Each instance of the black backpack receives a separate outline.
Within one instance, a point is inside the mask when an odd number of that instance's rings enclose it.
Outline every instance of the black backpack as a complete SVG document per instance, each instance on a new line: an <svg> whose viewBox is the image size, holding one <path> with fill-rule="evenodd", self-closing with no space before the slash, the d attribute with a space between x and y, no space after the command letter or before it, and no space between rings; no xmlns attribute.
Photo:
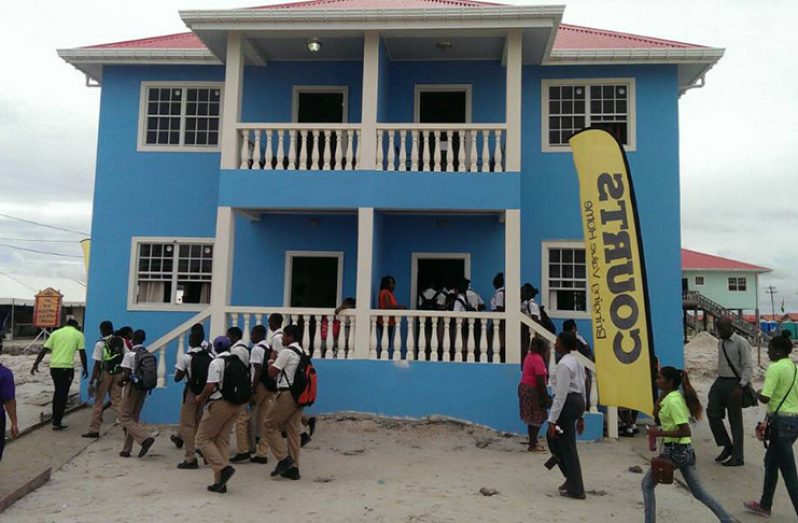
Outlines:
<svg viewBox="0 0 798 523"><path fill-rule="evenodd" d="M225 361L223 377L223 384L220 390L223 398L227 401L236 405L242 405L246 403L250 400L252 393L251 378L249 366L243 363L240 358L233 354L221 356Z"/></svg>
<svg viewBox="0 0 798 523"><path fill-rule="evenodd" d="M541 325L549 331L554 334L556 334L556 326L546 312L544 306L540 304L539 309L540 313L540 317L539 324Z"/></svg>
<svg viewBox="0 0 798 523"><path fill-rule="evenodd" d="M207 382L209 366L213 358L208 351L203 350L196 352L188 352L191 357L190 366L190 377L187 383L188 387L195 396L201 394Z"/></svg>
<svg viewBox="0 0 798 523"><path fill-rule="evenodd" d="M300 360L298 363L292 380L288 380L288 376L283 369L282 373L289 384L289 390L298 407L302 407L311 406L315 401L317 393L318 381L317 374L311 360L310 356L295 347L290 346L283 349L292 351L299 356Z"/></svg>
<svg viewBox="0 0 798 523"><path fill-rule="evenodd" d="M466 311L473 312L478 310L475 307L471 306L465 294L463 294L461 299L461 295L458 295L455 301L456 301L462 304Z"/></svg>
<svg viewBox="0 0 798 523"><path fill-rule="evenodd" d="M142 348L136 350L134 377L135 384L139 390L149 392L157 386L158 375L157 374L157 357L146 349Z"/></svg>
<svg viewBox="0 0 798 523"><path fill-rule="evenodd" d="M276 380L270 377L268 371L269 362L273 349L267 344L262 341L264 349L264 359L262 365L263 368L261 372L261 382L266 389L272 392L276 392L278 390Z"/></svg>
<svg viewBox="0 0 798 523"><path fill-rule="evenodd" d="M102 339L104 345L102 353L102 369L113 375L120 373L122 370L121 365L125 352L125 341L119 336L115 335L111 335Z"/></svg>
<svg viewBox="0 0 798 523"><path fill-rule="evenodd" d="M438 303L437 304L438 298L443 292L436 290L434 295L430 299L424 297L423 293L420 295L422 302L420 306L420 310L426 310L428 311L439 310Z"/></svg>

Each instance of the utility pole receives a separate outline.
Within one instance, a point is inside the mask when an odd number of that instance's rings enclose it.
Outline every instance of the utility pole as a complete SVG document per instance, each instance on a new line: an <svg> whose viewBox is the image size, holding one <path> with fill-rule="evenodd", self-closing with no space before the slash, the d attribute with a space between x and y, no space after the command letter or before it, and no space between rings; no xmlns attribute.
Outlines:
<svg viewBox="0 0 798 523"><path fill-rule="evenodd" d="M772 285L769 285L766 289L766 293L770 295L771 307L771 318L775 320L775 316L774 295L778 292L776 288Z"/></svg>

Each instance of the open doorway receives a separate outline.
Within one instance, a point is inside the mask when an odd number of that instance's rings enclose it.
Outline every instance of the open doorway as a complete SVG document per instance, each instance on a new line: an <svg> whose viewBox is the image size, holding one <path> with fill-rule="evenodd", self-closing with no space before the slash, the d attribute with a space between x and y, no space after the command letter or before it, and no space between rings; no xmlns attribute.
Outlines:
<svg viewBox="0 0 798 523"><path fill-rule="evenodd" d="M433 283L439 286L448 286L464 278L470 279L471 272L470 259L470 253L413 253L412 257L411 304L413 309L418 308L418 298L420 293Z"/></svg>
<svg viewBox="0 0 798 523"><path fill-rule="evenodd" d="M471 121L471 85L439 85L415 85L415 101L414 116L415 122L425 124L463 124ZM460 134L454 132L452 136L442 135L440 141L440 149L444 165L452 164L454 169L458 167L455 162L459 155L460 141ZM434 138L428 146L431 152L435 147ZM453 161L449 162L450 155Z"/></svg>
<svg viewBox="0 0 798 523"><path fill-rule="evenodd" d="M289 251L286 255L286 273L284 302L287 307L316 308L335 308L340 304L342 288L343 260L343 253L335 252L307 252Z"/></svg>
<svg viewBox="0 0 798 523"><path fill-rule="evenodd" d="M348 88L344 86L295 86L293 94L293 121L297 123L314 124L324 123L339 124L347 122L348 112ZM300 133L296 136L297 152L297 160L304 154L307 165L311 165L314 140L312 133L307 133L307 143L303 143ZM327 139L321 132L318 137L319 143L319 158L323 158L326 148L330 147L330 157L334 158L338 144L335 132Z"/></svg>

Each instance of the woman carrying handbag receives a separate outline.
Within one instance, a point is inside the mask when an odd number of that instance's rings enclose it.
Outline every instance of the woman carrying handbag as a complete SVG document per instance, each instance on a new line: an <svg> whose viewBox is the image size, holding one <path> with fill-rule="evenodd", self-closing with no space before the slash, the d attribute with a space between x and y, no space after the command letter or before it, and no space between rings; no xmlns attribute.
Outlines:
<svg viewBox="0 0 798 523"><path fill-rule="evenodd" d="M798 375L798 369L789 356L792 351L792 341L783 336L779 336L769 341L768 354L771 363L767 370L763 388L758 395L760 401L767 404L768 412L763 433L758 435L766 445L764 485L760 500L745 502L744 506L749 511L762 516L770 516L774 494L780 470L795 511L798 515L798 475L792 446L798 438Z"/></svg>
<svg viewBox="0 0 798 523"><path fill-rule="evenodd" d="M690 418L700 420L703 409L695 391L691 386L686 372L672 367L663 367L657 376L656 383L661 393L656 405L654 415L659 419L660 427L648 427L649 438L663 438L663 452L652 462L661 472L664 465L672 470L679 469L694 497L705 505L723 522L737 521L726 512L720 504L705 491L699 480L695 466L696 458L691 442ZM656 484L655 471L649 470L643 479L642 486L645 509L645 522L650 523L656 521L656 504L654 491ZM680 386L683 392L679 392Z"/></svg>

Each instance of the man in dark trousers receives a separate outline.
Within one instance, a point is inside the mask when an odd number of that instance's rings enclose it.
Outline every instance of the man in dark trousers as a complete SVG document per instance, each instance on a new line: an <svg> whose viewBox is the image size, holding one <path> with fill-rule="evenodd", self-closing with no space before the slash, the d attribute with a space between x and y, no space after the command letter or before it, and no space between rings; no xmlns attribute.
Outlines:
<svg viewBox="0 0 798 523"><path fill-rule="evenodd" d="M742 402L743 388L750 382L753 371L750 346L744 338L734 332L730 318L721 318L715 323L721 339L718 342L718 366L717 377L709 392L707 415L716 444L723 447L721 454L716 457L715 461L725 466L740 466L744 465ZM727 413L732 435L731 440L722 421Z"/></svg>

